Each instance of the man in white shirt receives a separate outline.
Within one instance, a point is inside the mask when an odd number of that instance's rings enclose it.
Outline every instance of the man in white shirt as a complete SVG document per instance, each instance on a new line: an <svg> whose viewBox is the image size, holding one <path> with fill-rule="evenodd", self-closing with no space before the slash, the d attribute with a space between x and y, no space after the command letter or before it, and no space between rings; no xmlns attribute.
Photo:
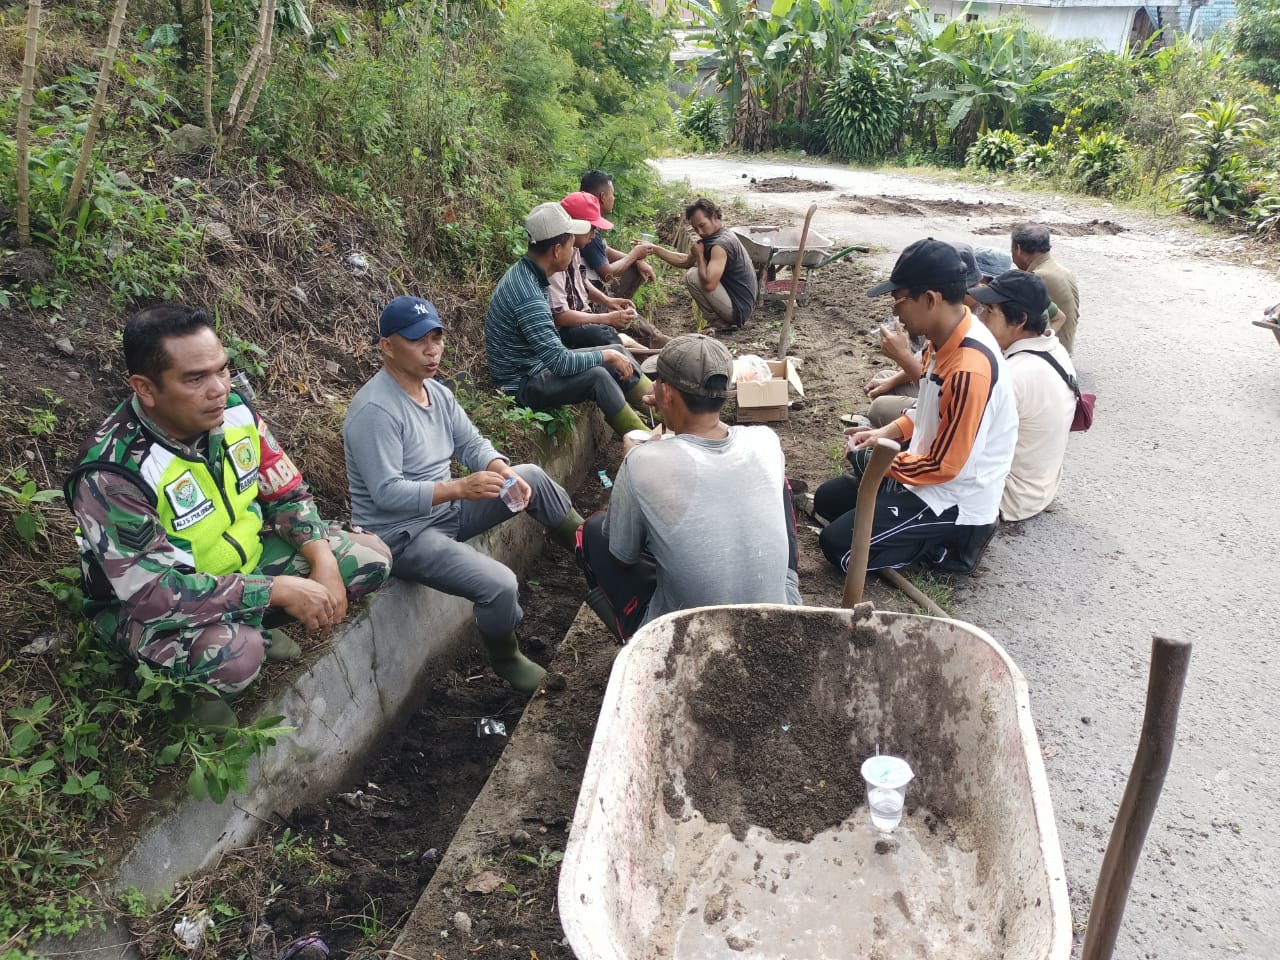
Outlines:
<svg viewBox="0 0 1280 960"><path fill-rule="evenodd" d="M1049 326L1046 312L1050 301L1045 284L1037 275L1013 268L986 285L971 287L968 294L979 302L978 315L995 338L1006 359L1012 381L1018 416L1018 439L1010 472L1006 480L1000 506L1001 519L1011 522L1027 519L1042 511L1054 499L1061 477L1069 432L1076 405L1074 368L1065 348Z"/></svg>
<svg viewBox="0 0 1280 960"><path fill-rule="evenodd" d="M831 521L818 538L825 556L842 570L848 570L858 486L874 443L879 437L909 444L893 461L879 491L873 519L868 569L875 570L923 561L946 572L971 572L997 526L999 500L1016 445L1017 415L1005 365L995 340L964 304L966 269L960 253L951 245L928 237L905 248L888 279L867 291L870 296L892 295L891 309L911 335L924 335L927 341L917 405L879 429L856 428L848 431L851 471L822 484L815 493L814 513Z"/></svg>
<svg viewBox="0 0 1280 960"><path fill-rule="evenodd" d="M629 439L607 511L592 516L579 532L579 561L592 588L587 601L619 640L626 640L641 624L667 613L696 606L754 602L799 603L794 516L781 444L769 427L728 426L719 418L732 378L733 359L726 348L714 338L693 334L674 338L655 359L654 401L666 424L640 445Z"/></svg>

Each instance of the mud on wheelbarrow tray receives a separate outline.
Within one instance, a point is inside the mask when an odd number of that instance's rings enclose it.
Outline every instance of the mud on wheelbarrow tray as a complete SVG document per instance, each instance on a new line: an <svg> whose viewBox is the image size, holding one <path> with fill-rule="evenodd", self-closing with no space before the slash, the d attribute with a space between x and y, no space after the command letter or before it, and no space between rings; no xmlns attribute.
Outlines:
<svg viewBox="0 0 1280 960"><path fill-rule="evenodd" d="M1030 714L1025 681L1005 652L984 632L962 622L878 611L865 604L852 611L763 605L703 608L666 616L644 628L617 658L605 697L560 874L559 911L570 945L579 960L900 958L1066 960L1072 947L1069 903L1045 776ZM890 834L871 826L859 766L877 749L905 757L915 771L902 823Z"/></svg>

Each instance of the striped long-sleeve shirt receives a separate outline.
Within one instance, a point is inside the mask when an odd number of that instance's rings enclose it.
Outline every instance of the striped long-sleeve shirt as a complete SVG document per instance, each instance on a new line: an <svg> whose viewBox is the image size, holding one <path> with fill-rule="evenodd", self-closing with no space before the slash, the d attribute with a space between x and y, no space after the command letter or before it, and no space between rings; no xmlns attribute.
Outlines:
<svg viewBox="0 0 1280 960"><path fill-rule="evenodd" d="M1010 470L1017 439L1018 418L1011 384L999 346L986 327L969 312L940 348L927 347L923 360L925 370L916 407L896 421L911 445L895 458L888 474L907 486L937 513L957 505L959 524L987 524L996 520L1005 479Z"/></svg>
<svg viewBox="0 0 1280 960"><path fill-rule="evenodd" d="M601 350L572 351L566 348L558 336L547 297L548 280L543 270L526 255L509 269L494 289L485 320L485 344L490 376L501 390L514 394L525 378L546 369L556 376L569 377L605 363Z"/></svg>

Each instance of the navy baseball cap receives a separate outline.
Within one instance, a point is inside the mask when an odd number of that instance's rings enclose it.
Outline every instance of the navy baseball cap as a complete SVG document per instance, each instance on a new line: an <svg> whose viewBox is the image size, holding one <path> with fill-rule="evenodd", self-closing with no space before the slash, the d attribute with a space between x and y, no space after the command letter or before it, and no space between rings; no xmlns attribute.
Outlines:
<svg viewBox="0 0 1280 960"><path fill-rule="evenodd" d="M1039 318L1049 308L1050 298L1042 279L1034 274L1016 269L1012 269L1001 274L988 284L971 287L968 292L977 302L988 304L1001 304L1011 302L1023 308L1032 318Z"/></svg>
<svg viewBox="0 0 1280 960"><path fill-rule="evenodd" d="M400 296L388 303L381 313L379 321L380 336L373 341L397 334L408 340L417 341L432 332L443 328L437 309L432 303L422 298L410 296Z"/></svg>
<svg viewBox="0 0 1280 960"><path fill-rule="evenodd" d="M867 295L873 297L880 296L902 288L929 288L949 282L963 282L966 277L966 266L960 252L950 243L929 238L913 242L903 250L894 267L889 279L868 289Z"/></svg>
<svg viewBox="0 0 1280 960"><path fill-rule="evenodd" d="M976 262L974 249L970 244L963 242L953 242L952 245L960 255L965 271L965 280L966 286L977 284L981 281L982 277Z"/></svg>
<svg viewBox="0 0 1280 960"><path fill-rule="evenodd" d="M982 276L995 278L1013 267L1012 260L1008 252L999 250L989 247L980 247L973 250L976 264Z"/></svg>

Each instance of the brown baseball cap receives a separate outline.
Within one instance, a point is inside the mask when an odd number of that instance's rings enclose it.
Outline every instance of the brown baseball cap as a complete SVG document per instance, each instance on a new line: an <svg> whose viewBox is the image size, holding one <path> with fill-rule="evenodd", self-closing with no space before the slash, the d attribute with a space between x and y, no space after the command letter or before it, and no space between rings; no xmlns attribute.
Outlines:
<svg viewBox="0 0 1280 960"><path fill-rule="evenodd" d="M727 396L733 373L733 358L725 346L714 338L701 334L686 334L673 339L653 358L644 364L645 372L687 394L709 398L723 398Z"/></svg>

